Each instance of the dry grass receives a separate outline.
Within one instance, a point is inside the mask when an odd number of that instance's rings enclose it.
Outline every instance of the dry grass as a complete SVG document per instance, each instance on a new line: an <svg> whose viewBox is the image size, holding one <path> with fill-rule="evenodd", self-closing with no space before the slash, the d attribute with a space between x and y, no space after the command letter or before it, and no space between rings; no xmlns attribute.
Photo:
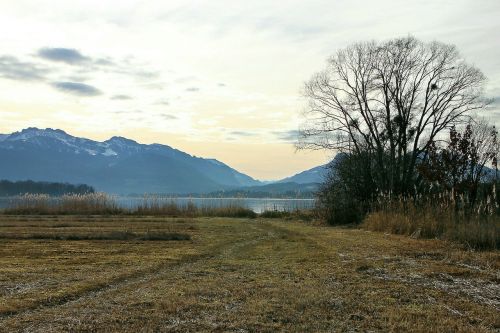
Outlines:
<svg viewBox="0 0 500 333"><path fill-rule="evenodd" d="M62 233L58 232L52 233L38 233L34 234L18 233L10 233L0 234L0 239L37 240L68 240L72 241L79 240L152 240L190 240L190 236L187 234L167 232L155 232L147 231L144 233L138 233L127 231L113 231L105 233L100 232L84 233Z"/></svg>
<svg viewBox="0 0 500 333"><path fill-rule="evenodd" d="M184 204L180 204L173 201L167 201L154 197L146 197L140 205L135 210L131 210L132 214L140 215L171 216L196 217L225 217L248 218L254 218L258 215L250 209L244 207L242 203L238 204L229 204L222 206L202 206L200 207L191 202Z"/></svg>
<svg viewBox="0 0 500 333"><path fill-rule="evenodd" d="M380 231L426 238L440 238L459 242L472 249L500 249L500 215L494 212L489 213L484 211L468 211L452 203L432 202L415 203L411 200L395 200L378 206L376 210L368 215L365 219L362 226L366 229L374 231Z"/></svg>
<svg viewBox="0 0 500 333"><path fill-rule="evenodd" d="M306 222L312 221L319 218L314 210L296 210L290 211L267 210L258 215L262 218L280 219L289 220L295 220L308 221Z"/></svg>
<svg viewBox="0 0 500 333"><path fill-rule="evenodd" d="M128 231L139 235L150 231L191 235L191 241L94 240L0 239L0 331L61 332L253 332L414 331L494 332L499 330L500 289L499 284L500 257L497 251L472 252L442 241L434 240L420 240L359 230L314 226L299 222L261 219L137 217L133 216L0 216L0 234L87 234Z"/></svg>
<svg viewBox="0 0 500 333"><path fill-rule="evenodd" d="M87 194L68 194L58 197L54 197L44 194L25 194L12 199L8 207L4 211L5 214L32 214L36 215L49 214L117 214L124 213L123 209L119 207L113 197L103 193L89 193Z"/></svg>
<svg viewBox="0 0 500 333"><path fill-rule="evenodd" d="M161 216L186 217L199 217L203 216L214 217L223 217L254 218L258 215L250 209L244 207L243 203L229 204L222 206L205 206L199 207L191 202L184 204L177 203L172 200L168 201L158 197L152 196L144 197L143 201L136 207L130 208L120 207L113 196L103 193L90 193L88 194L74 194L64 195L60 197L51 197L47 195L39 194L27 194L13 198L8 207L4 210L4 214L11 215L79 215L83 214L118 215Z"/></svg>

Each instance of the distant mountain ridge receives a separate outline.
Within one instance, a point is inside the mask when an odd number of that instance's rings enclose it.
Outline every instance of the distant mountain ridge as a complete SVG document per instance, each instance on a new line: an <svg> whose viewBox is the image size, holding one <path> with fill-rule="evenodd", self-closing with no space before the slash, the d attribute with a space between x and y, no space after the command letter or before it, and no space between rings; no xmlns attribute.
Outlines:
<svg viewBox="0 0 500 333"><path fill-rule="evenodd" d="M317 183L321 183L324 181L328 171L327 165L321 165L301 172L289 177L283 179L278 181L277 183L295 183L300 184Z"/></svg>
<svg viewBox="0 0 500 333"><path fill-rule="evenodd" d="M293 182L275 182L273 183L255 186L250 186L239 188L222 191L213 192L206 194L202 194L202 196L226 198L283 198L306 199L314 198L317 191L320 185L319 183L304 183L300 184Z"/></svg>
<svg viewBox="0 0 500 333"><path fill-rule="evenodd" d="M132 193L179 193L215 191L230 188L261 185L259 181L232 168L218 160L196 157L163 144L141 144L129 139L116 136L102 142L72 136L59 129L50 129L29 128L9 134L0 134L0 179L19 180L51 181L88 184L100 191L123 194Z"/></svg>
<svg viewBox="0 0 500 333"><path fill-rule="evenodd" d="M346 156L345 153L338 153L329 163L312 168L301 172L289 177L279 180L278 183L286 183L293 182L299 184L321 183L325 182L327 176L332 169L339 161Z"/></svg>

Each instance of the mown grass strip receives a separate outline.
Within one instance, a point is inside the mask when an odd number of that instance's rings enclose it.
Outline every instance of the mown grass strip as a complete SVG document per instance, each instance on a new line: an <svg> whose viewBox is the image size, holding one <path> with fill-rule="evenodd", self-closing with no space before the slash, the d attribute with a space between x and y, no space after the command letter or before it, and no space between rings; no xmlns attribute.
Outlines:
<svg viewBox="0 0 500 333"><path fill-rule="evenodd" d="M113 231L115 232L90 234L0 234L0 239L32 240L63 240L71 241L80 240L127 240L150 241L178 241L191 240L190 234L162 232L149 232L141 234L125 231Z"/></svg>

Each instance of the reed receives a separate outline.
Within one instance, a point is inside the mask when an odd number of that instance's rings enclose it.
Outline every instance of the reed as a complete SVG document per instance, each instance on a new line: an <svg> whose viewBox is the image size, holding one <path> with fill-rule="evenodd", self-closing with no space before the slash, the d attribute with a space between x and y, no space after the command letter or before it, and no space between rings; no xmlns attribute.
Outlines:
<svg viewBox="0 0 500 333"><path fill-rule="evenodd" d="M104 193L89 193L85 194L68 194L58 197L52 197L45 194L26 194L13 198L4 212L6 214L11 214L15 215L20 214L37 215L58 214L62 215L69 214L120 214L124 213L124 209L119 207L114 198Z"/></svg>
<svg viewBox="0 0 500 333"><path fill-rule="evenodd" d="M116 198L104 193L91 193L89 194L76 194L64 195L60 197L53 197L42 194L26 194L13 198L6 209L4 209L4 214L15 215L125 215L137 215L193 217L199 217L203 216L214 217L225 217L256 218L257 214L243 205L243 202L236 202L218 205L202 203L201 206L196 206L191 200L184 204L156 196L145 196L140 204L136 206L127 208L120 206L117 202Z"/></svg>
<svg viewBox="0 0 500 333"><path fill-rule="evenodd" d="M369 230L388 232L397 234L410 235L416 238L436 238L457 241L472 249L500 249L500 216L496 199L494 193L483 200L472 205L464 195L456 195L452 192L430 195L419 195L415 197L392 197L388 195L380 195L372 210L365 218L362 227Z"/></svg>
<svg viewBox="0 0 500 333"><path fill-rule="evenodd" d="M203 216L208 217L229 217L252 218L257 217L257 214L244 206L243 202L233 202L222 204L217 204L213 202L202 202L199 206L190 201L183 203L176 202L172 199L168 199L156 196L145 196L142 202L136 208L131 210L131 214L144 215L175 216L190 217L199 217Z"/></svg>

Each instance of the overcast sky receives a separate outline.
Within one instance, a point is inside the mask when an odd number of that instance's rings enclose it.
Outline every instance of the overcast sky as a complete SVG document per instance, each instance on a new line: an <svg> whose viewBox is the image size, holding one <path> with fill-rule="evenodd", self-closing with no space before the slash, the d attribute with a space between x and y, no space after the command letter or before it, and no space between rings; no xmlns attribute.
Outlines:
<svg viewBox="0 0 500 333"><path fill-rule="evenodd" d="M0 0L0 133L9 133L29 126L59 128L71 134L101 140L117 135L128 137L143 143L163 143L198 156L216 158L258 179L277 179L323 163L332 155L324 152L295 152L293 144L304 104L300 94L303 82L325 66L325 59L338 49L361 40L384 40L411 34L423 40L436 40L457 45L466 60L480 68L489 79L486 94L500 104L500 0L463 0L403 1L399 0L253 1L140 1L122 0L48 1ZM496 113L492 108L488 114L493 117Z"/></svg>

